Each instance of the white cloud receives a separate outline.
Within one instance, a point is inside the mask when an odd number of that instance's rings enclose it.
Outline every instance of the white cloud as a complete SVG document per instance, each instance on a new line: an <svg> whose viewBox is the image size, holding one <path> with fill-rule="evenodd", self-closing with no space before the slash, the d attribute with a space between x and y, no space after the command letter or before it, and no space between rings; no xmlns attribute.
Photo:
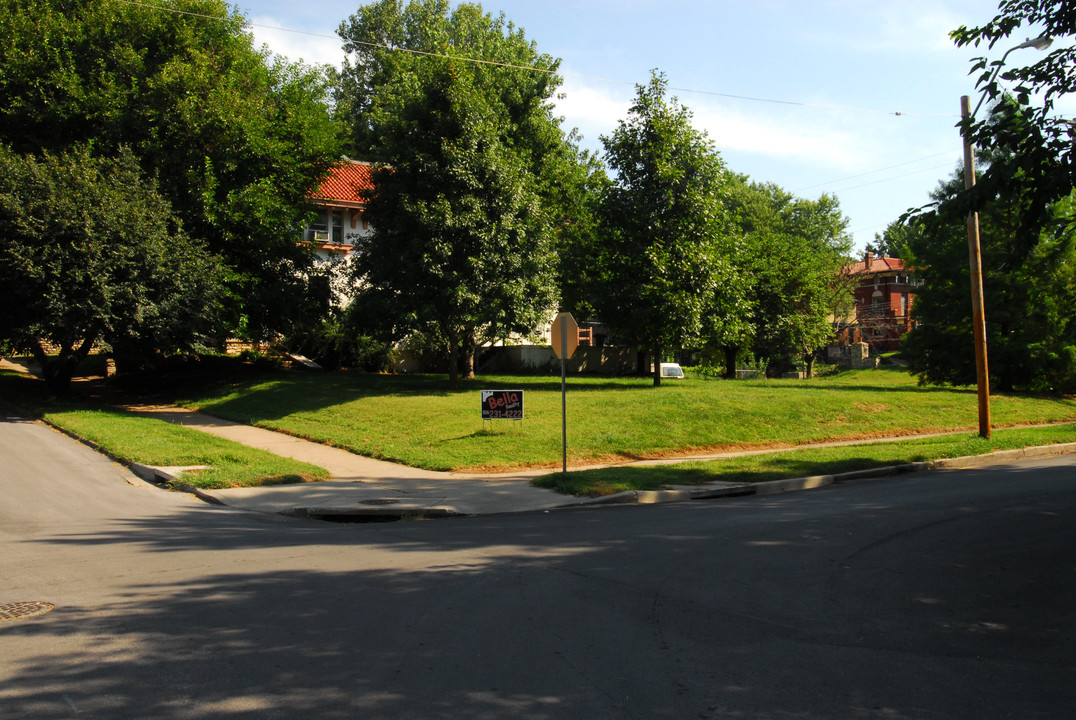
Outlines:
<svg viewBox="0 0 1076 720"><path fill-rule="evenodd" d="M857 172L878 165L879 158L892 154L893 148L882 143L892 141L892 132L886 139L886 126L892 123L893 118L864 116L849 120L847 112L809 108L789 109L766 105L751 105L747 111L719 102L680 97L692 111L694 127L707 132L720 152L737 152L838 173ZM610 133L619 121L628 115L635 89L626 85L605 85L567 77L564 88L565 98L557 102L557 111L564 116L567 128L576 127L583 133L586 147L600 149L599 135Z"/></svg>
<svg viewBox="0 0 1076 720"><path fill-rule="evenodd" d="M326 33L308 33L285 30L286 23L270 17L254 17L250 19L252 25L251 30L256 46L268 45L275 54L283 56L294 62L301 60L308 64L326 64L339 68L344 58L340 39Z"/></svg>
<svg viewBox="0 0 1076 720"><path fill-rule="evenodd" d="M609 86L595 87L571 78L566 78L562 89L564 97L556 101L557 112L565 118L566 129L577 128L584 135L585 145L593 149L600 149L599 135L607 134L613 130L620 119L625 118L630 107L633 90L623 86Z"/></svg>
<svg viewBox="0 0 1076 720"><path fill-rule="evenodd" d="M869 135L844 128L828 113L812 114L808 112L742 112L715 105L694 107L696 126L707 131L720 150L729 150L783 159L789 162L815 166L842 172L859 170L865 167L864 158L877 157L876 143Z"/></svg>
<svg viewBox="0 0 1076 720"><path fill-rule="evenodd" d="M966 23L967 18L943 8L937 7L933 0L922 3L901 3L883 4L881 13L882 31L879 43L888 48L903 52L944 53L952 52L955 46L948 33Z"/></svg>
<svg viewBox="0 0 1076 720"><path fill-rule="evenodd" d="M949 3L948 7L939 6L936 0L904 0L892 3L864 3L859 0L843 0L838 4L842 13L856 19L850 24L870 32L861 36L844 34L841 28L835 28L828 33L828 42L858 51L898 52L905 56L919 56L952 52L955 46L948 34L963 24L974 24L989 17L979 17L970 12L970 5L978 4L973 0L961 8L959 3Z"/></svg>

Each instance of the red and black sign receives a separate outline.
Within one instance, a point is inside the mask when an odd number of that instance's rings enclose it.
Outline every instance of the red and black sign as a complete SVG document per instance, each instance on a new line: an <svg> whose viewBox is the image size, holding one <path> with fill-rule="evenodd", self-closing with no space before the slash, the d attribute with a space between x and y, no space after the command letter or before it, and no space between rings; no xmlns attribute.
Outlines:
<svg viewBox="0 0 1076 720"><path fill-rule="evenodd" d="M524 392L520 390L481 390L481 411L483 420L503 419L520 420L524 419Z"/></svg>

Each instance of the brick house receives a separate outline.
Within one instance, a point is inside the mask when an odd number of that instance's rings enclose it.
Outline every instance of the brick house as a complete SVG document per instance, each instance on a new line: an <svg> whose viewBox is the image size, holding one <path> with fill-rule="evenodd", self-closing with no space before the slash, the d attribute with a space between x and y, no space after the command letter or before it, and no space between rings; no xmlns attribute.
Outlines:
<svg viewBox="0 0 1076 720"><path fill-rule="evenodd" d="M372 167L370 163L350 160L345 160L333 167L328 177L311 197L311 203L317 207L318 217L305 228L303 238L305 242L313 244L321 263L345 259L350 253L357 238L371 234L370 226L362 214L365 204L362 193L372 187Z"/></svg>
<svg viewBox="0 0 1076 720"><path fill-rule="evenodd" d="M872 354L896 350L902 336L914 327L909 315L914 304L916 283L911 276L911 269L905 268L900 258L877 257L868 251L862 261L849 266L849 275L860 278L853 291L859 339L869 344Z"/></svg>

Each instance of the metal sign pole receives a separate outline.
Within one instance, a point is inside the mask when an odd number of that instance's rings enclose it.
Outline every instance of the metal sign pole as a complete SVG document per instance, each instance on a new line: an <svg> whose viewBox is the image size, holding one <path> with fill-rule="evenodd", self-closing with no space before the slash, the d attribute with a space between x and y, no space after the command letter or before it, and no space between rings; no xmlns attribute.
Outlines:
<svg viewBox="0 0 1076 720"><path fill-rule="evenodd" d="M561 352L562 385L561 383L562 396L562 472L567 474L567 451L566 428L566 358L567 352ZM567 349L568 323L562 321L561 326L561 347Z"/></svg>

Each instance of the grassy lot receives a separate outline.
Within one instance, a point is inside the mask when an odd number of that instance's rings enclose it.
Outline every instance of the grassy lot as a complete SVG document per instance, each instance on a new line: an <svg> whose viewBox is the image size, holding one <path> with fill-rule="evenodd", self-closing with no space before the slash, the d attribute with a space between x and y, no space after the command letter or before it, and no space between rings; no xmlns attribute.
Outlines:
<svg viewBox="0 0 1076 720"><path fill-rule="evenodd" d="M95 444L112 457L153 466L208 465L210 469L184 474L183 481L206 489L304 482L328 479L328 472L321 468L271 454L160 420L139 417L127 412L76 399L58 400L47 398L43 383L12 373L0 372L0 397L35 416Z"/></svg>
<svg viewBox="0 0 1076 720"><path fill-rule="evenodd" d="M692 377L653 388L646 379L570 377L567 393L569 464L584 464L667 457L693 452L787 446L828 440L855 439L977 428L976 395L973 389L920 388L904 370L884 369L851 371L805 381L787 380L723 381ZM492 471L529 467L559 467L561 452L560 381L552 377L485 376L457 391L450 391L443 376L387 376L358 374L278 373L240 379L210 391L186 393L181 403L225 418L279 430L374 457L435 470ZM996 395L992 400L994 427L1076 420L1076 399ZM524 389L526 420L481 422L479 408L480 389Z"/></svg>
<svg viewBox="0 0 1076 720"><path fill-rule="evenodd" d="M910 375L896 368L841 373L807 381L720 381L693 377L652 389L648 380L574 377L568 381L569 461L577 465L740 449L781 448L819 441L908 435L921 432L964 429L969 432L950 437L836 448L812 448L716 461L553 474L537 482L565 493L591 495L721 480L743 482L846 471L916 461L985 453L1000 449L1076 441L1076 425L1047 428L998 430L990 442L977 438L976 394L968 389L918 388ZM183 403L223 417L280 430L370 455L426 468L493 471L530 466L560 468L560 388L559 377L484 377L458 391L449 391L444 377L235 371L235 366L213 366L209 373L167 375L149 380L158 401L175 400L177 391ZM328 476L324 470L160 421L135 416L102 402L130 399L114 385L97 386L91 396L78 389L65 401L48 400L42 383L0 372L0 396L99 446L113 456L152 465L210 465L212 469L183 478L208 488L319 480ZM1076 399L996 396L991 400L995 426L1076 420ZM479 414L479 389L524 389L527 419L483 424Z"/></svg>
<svg viewBox="0 0 1076 720"><path fill-rule="evenodd" d="M743 456L711 461L688 462L668 465L621 467L553 474L536 479L533 484L571 495L596 497L629 490L656 490L672 485L692 485L716 481L745 483L846 472L925 461L986 454L1003 450L1076 442L1076 423L1050 427L995 430L990 440L984 440L974 433L883 443L825 448L806 448L759 455Z"/></svg>

